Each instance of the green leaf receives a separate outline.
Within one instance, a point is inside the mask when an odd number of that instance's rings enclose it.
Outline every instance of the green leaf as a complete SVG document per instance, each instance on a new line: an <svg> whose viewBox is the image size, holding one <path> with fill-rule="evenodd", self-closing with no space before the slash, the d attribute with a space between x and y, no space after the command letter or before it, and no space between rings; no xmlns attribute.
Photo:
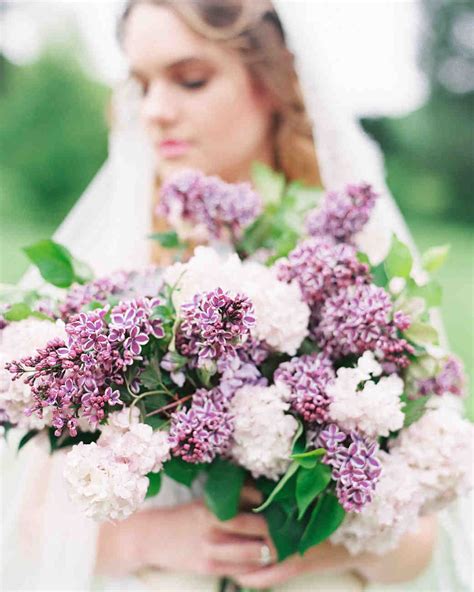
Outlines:
<svg viewBox="0 0 474 592"><path fill-rule="evenodd" d="M298 551L302 555L310 548L324 541L339 527L343 520L345 515L345 511L339 503L335 495L331 493L327 493L320 498L313 511L310 520L298 546Z"/></svg>
<svg viewBox="0 0 474 592"><path fill-rule="evenodd" d="M422 256L422 264L424 269L430 273L434 272L441 268L444 264L447 258L450 248L450 244L445 245L433 247L427 250Z"/></svg>
<svg viewBox="0 0 474 592"><path fill-rule="evenodd" d="M393 234L391 248L387 257L384 262L384 268L389 279L396 277L401 277L407 280L410 275L413 263L413 259L409 248L394 235Z"/></svg>
<svg viewBox="0 0 474 592"><path fill-rule="evenodd" d="M297 181L291 181L286 188L285 192L284 201L290 196L292 199L291 210L300 214L305 213L314 208L318 205L324 193L321 188L304 185L301 181L295 180Z"/></svg>
<svg viewBox="0 0 474 592"><path fill-rule="evenodd" d="M326 449L322 448L318 448L302 453L296 453L291 455L291 458L298 461L301 460L309 459L318 458L326 453Z"/></svg>
<svg viewBox="0 0 474 592"><path fill-rule="evenodd" d="M151 426L155 431L160 429L161 427L169 422L169 419L166 419L161 417L160 418L158 414L157 415L147 416L145 416L144 423Z"/></svg>
<svg viewBox="0 0 474 592"><path fill-rule="evenodd" d="M194 464L188 463L177 457L175 457L165 463L163 467L166 475L176 481L190 488L194 480L203 468L203 464Z"/></svg>
<svg viewBox="0 0 474 592"><path fill-rule="evenodd" d="M264 510L273 502L277 495L282 491L299 468L299 464L295 461L293 461L287 470L263 504L253 510L255 512L260 512Z"/></svg>
<svg viewBox="0 0 474 592"><path fill-rule="evenodd" d="M32 263L37 266L43 278L48 282L55 286L62 288L67 288L73 283L75 276L72 256L66 248L59 244L51 240L47 239L38 242L33 245L24 248L23 250Z"/></svg>
<svg viewBox="0 0 474 592"><path fill-rule="evenodd" d="M251 170L251 178L256 190L262 197L264 205L280 203L285 184L285 177L282 173L278 173L264 163L256 161L252 163Z"/></svg>
<svg viewBox="0 0 474 592"><path fill-rule="evenodd" d="M182 244L176 232L174 231L165 231L163 232L157 232L149 235L148 238L158 241L163 248L177 248L183 245Z"/></svg>
<svg viewBox="0 0 474 592"><path fill-rule="evenodd" d="M18 445L17 451L20 451L32 438L36 436L39 432L38 430L30 430L22 437Z"/></svg>
<svg viewBox="0 0 474 592"><path fill-rule="evenodd" d="M47 320L52 321L51 317L50 317L43 313L37 311L33 311L26 303L20 303L22 302L11 305L10 307L3 315L7 321L12 321L16 322L31 317L37 318L43 320Z"/></svg>
<svg viewBox="0 0 474 592"><path fill-rule="evenodd" d="M149 481L149 485L145 497L148 498L155 496L159 493L161 486L162 476L161 472L155 473L151 472L147 474Z"/></svg>
<svg viewBox="0 0 474 592"><path fill-rule="evenodd" d="M319 349L315 343L315 342L308 338L305 338L301 345L300 346L299 351L299 355L307 354L311 354L319 351Z"/></svg>
<svg viewBox="0 0 474 592"><path fill-rule="evenodd" d="M428 308L435 306L441 306L442 299L443 295L443 290L438 282L434 281L429 282L423 286L418 286L416 291L414 295L424 298Z"/></svg>
<svg viewBox="0 0 474 592"><path fill-rule="evenodd" d="M367 264L370 268L370 261L368 256L366 253L359 251L356 256L357 256L357 260L362 263Z"/></svg>
<svg viewBox="0 0 474 592"><path fill-rule="evenodd" d="M278 560L282 561L297 552L299 543L306 527L306 521L297 521L297 509L294 505L294 500L286 502L280 502L273 504L265 510L265 515L271 537L277 551Z"/></svg>
<svg viewBox="0 0 474 592"><path fill-rule="evenodd" d="M66 433L58 437L54 434L56 428L48 428L48 437L50 445L50 450L52 454L56 450L72 447L72 446L81 442L85 444L96 442L99 437L101 432L97 430L93 432L84 432L78 433L78 435L73 437L66 435Z"/></svg>
<svg viewBox="0 0 474 592"><path fill-rule="evenodd" d="M371 268L372 278L374 284L380 287L386 288L389 282L389 279L385 270L384 262L378 265Z"/></svg>
<svg viewBox="0 0 474 592"><path fill-rule="evenodd" d="M155 390L161 382L161 373L159 367L159 362L153 357L149 365L145 369L140 375L140 380L147 390Z"/></svg>
<svg viewBox="0 0 474 592"><path fill-rule="evenodd" d="M23 320L29 317L32 313L31 308L27 305L23 303L16 303L11 306L4 314L5 319L8 321L18 321Z"/></svg>
<svg viewBox="0 0 474 592"><path fill-rule="evenodd" d="M243 468L228 462L222 459L217 459L210 466L208 472L208 477L204 489L204 499L207 506L221 521L228 520L236 516L238 512L240 495L246 474Z"/></svg>
<svg viewBox="0 0 474 592"><path fill-rule="evenodd" d="M411 340L415 344L423 346L433 344L438 344L439 340L438 333L434 327L426 323L418 322L414 322L403 332L406 337Z"/></svg>
<svg viewBox="0 0 474 592"><path fill-rule="evenodd" d="M331 468L325 464L319 463L314 468L308 469L303 468L298 472L296 480L296 499L299 511L298 520L302 518L308 508L314 500L327 486L331 480Z"/></svg>
<svg viewBox="0 0 474 592"><path fill-rule="evenodd" d="M303 433L304 428L302 422L298 420L298 425L291 444L292 454L298 454L303 452L305 447L305 443L306 439Z"/></svg>
<svg viewBox="0 0 474 592"><path fill-rule="evenodd" d="M419 286L413 281L409 283L408 288L410 296L422 298L424 299L428 308L433 307L440 307L442 300L442 289L439 283L433 280L424 285Z"/></svg>
<svg viewBox="0 0 474 592"><path fill-rule="evenodd" d="M211 378L216 374L217 370L217 366L213 363L206 367L202 367L197 369L196 373L199 379L204 386L208 388L211 386Z"/></svg>
<svg viewBox="0 0 474 592"><path fill-rule="evenodd" d="M431 396L427 395L413 400L409 399L405 396L401 397L405 404L402 410L405 416L404 421L404 427L408 427L413 423L419 420L423 415L426 409L426 405Z"/></svg>

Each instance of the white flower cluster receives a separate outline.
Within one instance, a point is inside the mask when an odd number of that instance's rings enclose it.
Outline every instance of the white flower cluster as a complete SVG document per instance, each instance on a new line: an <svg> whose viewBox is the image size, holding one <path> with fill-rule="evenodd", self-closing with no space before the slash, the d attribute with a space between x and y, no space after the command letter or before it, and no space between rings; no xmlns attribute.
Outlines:
<svg viewBox="0 0 474 592"><path fill-rule="evenodd" d="M80 505L87 515L99 521L124 519L134 512L144 500L149 482L146 473L160 471L164 462L170 458L167 432L155 431L150 426L139 422L139 414L137 409L125 408L121 411L110 414L109 424L105 426L97 443L75 445L68 455L64 475L66 479L71 499Z"/></svg>
<svg viewBox="0 0 474 592"><path fill-rule="evenodd" d="M363 552L370 552L381 555L397 547L402 536L417 527L421 501L421 496L417 481L413 473L407 468L405 459L400 455L380 451L377 458L382 463L382 473L372 502L364 506L360 513L348 513L340 527L331 537L331 541L335 544L342 544L354 555Z"/></svg>
<svg viewBox="0 0 474 592"><path fill-rule="evenodd" d="M70 499L79 505L86 515L99 521L124 519L136 510L145 497L148 485L148 478L132 471L126 462L118 462L110 449L100 446L95 443L87 444L81 442L73 447L67 457L67 462L64 473L68 486Z"/></svg>
<svg viewBox="0 0 474 592"><path fill-rule="evenodd" d="M365 551L382 554L397 547L402 536L418 526L418 517L441 508L457 497L466 493L472 485L471 464L473 426L448 407L427 411L422 418L404 430L391 446L390 454L380 451L378 457L382 464L382 473L373 501L365 506L360 513L347 515L342 525L331 537L332 542L344 544L353 555Z"/></svg>
<svg viewBox="0 0 474 592"><path fill-rule="evenodd" d="M288 284L279 281L272 269L255 262L241 262L238 256L234 254L223 257L210 247L197 247L194 256L185 264L177 263L165 271L164 280L171 285L178 283L178 288L174 294L174 304L178 310L183 303L191 301L194 295L199 292L212 290L219 287L226 291L241 292L247 295L254 305L256 320L256 324L252 332L256 339L265 341L275 350L294 355L308 332L309 308L302 300L299 288L296 283Z"/></svg>
<svg viewBox="0 0 474 592"><path fill-rule="evenodd" d="M328 385L327 392L332 400L329 407L329 412L331 419L337 422L340 427L348 431L357 430L372 438L379 436L388 436L389 432L398 430L403 426L404 418L400 397L404 387L403 380L395 374L380 378L376 384L370 376L378 377L382 370L371 351L366 351L359 359L356 368L340 368L334 381Z"/></svg>
<svg viewBox="0 0 474 592"><path fill-rule="evenodd" d="M423 496L423 503L422 512L427 513L435 510L445 505L457 497L467 493L472 486L472 461L474 426L467 420L462 419L456 411L448 407L440 407L436 409L429 409L421 419L402 431L391 447L391 451L403 455L407 466L415 473Z"/></svg>
<svg viewBox="0 0 474 592"><path fill-rule="evenodd" d="M24 409L30 407L33 401L30 387L21 379L12 381L12 376L5 368L5 363L35 354L38 348L43 348L48 341L58 337L67 340L63 321L54 322L32 318L28 318L8 325L0 333L0 408L6 411L10 422L28 430L33 429L42 429L50 419L50 415L46 411L42 419L33 414L28 417L24 414Z"/></svg>
<svg viewBox="0 0 474 592"><path fill-rule="evenodd" d="M291 461L291 445L298 426L296 419L286 413L289 409L288 392L285 387L272 385L268 387L247 385L238 390L232 400L230 410L234 417L234 429L231 455L240 465L248 469L256 479L261 476L276 480L286 471Z"/></svg>

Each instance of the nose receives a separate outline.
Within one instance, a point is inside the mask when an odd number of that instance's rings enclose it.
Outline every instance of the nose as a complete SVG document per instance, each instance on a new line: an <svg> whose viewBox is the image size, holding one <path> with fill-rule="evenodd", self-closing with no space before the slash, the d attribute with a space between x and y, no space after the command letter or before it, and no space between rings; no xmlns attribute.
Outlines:
<svg viewBox="0 0 474 592"><path fill-rule="evenodd" d="M146 94L142 101L141 112L146 125L155 125L168 126L176 121L178 114L178 105L175 97L169 87L163 83L155 82L150 85Z"/></svg>

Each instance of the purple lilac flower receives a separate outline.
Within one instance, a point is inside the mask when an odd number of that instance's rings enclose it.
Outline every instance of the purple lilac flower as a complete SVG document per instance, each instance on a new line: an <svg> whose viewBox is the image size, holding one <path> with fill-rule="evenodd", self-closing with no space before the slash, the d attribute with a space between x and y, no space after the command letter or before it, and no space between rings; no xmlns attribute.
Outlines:
<svg viewBox="0 0 474 592"><path fill-rule="evenodd" d="M249 361L245 361L241 356L239 350L239 355L234 357L218 359L217 366L218 371L221 375L219 385L220 391L229 401L238 389L245 385L254 385L265 386L269 383L255 364Z"/></svg>
<svg viewBox="0 0 474 592"><path fill-rule="evenodd" d="M177 174L163 185L161 197L157 214L166 217L171 224L175 216L195 224L204 224L212 237L222 238L223 230L228 228L234 237L238 237L246 227L250 225L262 211L262 204L260 196L253 191L249 183L229 184L214 176L207 177L196 171L186 170Z"/></svg>
<svg viewBox="0 0 474 592"><path fill-rule="evenodd" d="M355 248L350 245L336 244L327 238L310 238L299 244L294 250L290 252L287 259L281 261L277 264L278 280L289 282L295 280L299 283L305 302L315 310L324 300L342 288L346 288L354 284L366 284L370 278L368 265L358 261Z"/></svg>
<svg viewBox="0 0 474 592"><path fill-rule="evenodd" d="M151 337L160 338L164 335L161 320L152 318L154 308L160 304L160 299L139 298L131 301L120 303L110 310L111 321L107 320L109 307L75 315L65 326L68 337L67 343L60 339L52 340L35 354L7 365L16 380L28 373L24 381L31 386L34 404L27 414L36 413L41 417L44 407L52 407L52 423L58 437L66 427L72 436L77 434L77 420L81 417L86 417L93 428L106 417L110 407L121 404L119 390L115 387L124 383L123 373L136 359L140 359L141 349Z"/></svg>
<svg viewBox="0 0 474 592"><path fill-rule="evenodd" d="M332 467L332 478L336 483L336 495L343 508L348 512L359 512L365 504L370 503L382 470L381 465L376 456L378 449L377 443L364 438L356 432L347 434L338 428L336 424L330 424L320 431L314 442L315 447L323 447L327 451L323 459L324 463Z"/></svg>
<svg viewBox="0 0 474 592"><path fill-rule="evenodd" d="M274 375L275 382L282 382L290 388L290 403L293 410L307 422L326 423L328 419L328 409L331 399L326 392L327 385L335 376L331 360L325 354L319 353L292 358L290 361L280 364Z"/></svg>
<svg viewBox="0 0 474 592"><path fill-rule="evenodd" d="M456 357L451 355L447 358L442 367L440 372L435 376L418 382L418 394L423 396L433 394L440 396L449 393L461 397L465 395L465 385L466 379L462 362Z"/></svg>
<svg viewBox="0 0 474 592"><path fill-rule="evenodd" d="M169 439L174 455L182 457L187 463L209 463L219 454L224 454L228 449L233 429L233 419L228 410L228 399L217 389L210 390L200 389L193 396L190 408L177 411L173 414L169 434Z"/></svg>
<svg viewBox="0 0 474 592"><path fill-rule="evenodd" d="M75 284L66 294L65 301L59 307L61 318L66 321L70 319L72 315L79 313L84 306L92 302L98 302L102 304L106 304L109 296L121 293L125 289L130 278L130 274L123 272L118 272L111 276L97 279L84 285Z"/></svg>
<svg viewBox="0 0 474 592"><path fill-rule="evenodd" d="M363 183L356 185L347 185L344 192L327 192L321 207L309 212L306 222L308 233L312 236L329 236L341 242L350 243L354 235L361 230L368 221L378 196L369 184Z"/></svg>
<svg viewBox="0 0 474 592"><path fill-rule="evenodd" d="M315 321L312 327L312 332L319 346L329 355L333 358L354 354L360 355L369 350L374 352L376 356L384 362L393 363L394 369L407 367L410 363L409 355L414 353L413 347L404 339L398 336L397 327L393 320L393 308L389 294L383 288L373 285L358 285L351 288L341 290L326 300L321 308L319 316Z"/></svg>
<svg viewBox="0 0 474 592"><path fill-rule="evenodd" d="M200 366L207 360L216 360L223 357L235 356L237 350L250 335L250 330L255 324L255 319L253 306L249 298L241 293L233 296L219 288L209 292L196 294L192 302L182 305L181 309L182 321L176 334L176 344L178 352L187 357L196 358L196 365Z"/></svg>

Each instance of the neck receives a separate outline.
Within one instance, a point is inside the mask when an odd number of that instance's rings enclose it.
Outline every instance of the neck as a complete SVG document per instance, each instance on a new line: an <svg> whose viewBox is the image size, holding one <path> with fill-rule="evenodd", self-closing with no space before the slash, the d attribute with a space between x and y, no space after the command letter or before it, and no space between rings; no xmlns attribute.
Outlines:
<svg viewBox="0 0 474 592"><path fill-rule="evenodd" d="M263 145L257 150L240 165L238 169L220 174L221 178L227 182L231 183L235 183L249 181L251 180L251 176L252 164L257 161L265 164L274 169L276 168L276 163L274 146L274 142L267 139L266 140Z"/></svg>

